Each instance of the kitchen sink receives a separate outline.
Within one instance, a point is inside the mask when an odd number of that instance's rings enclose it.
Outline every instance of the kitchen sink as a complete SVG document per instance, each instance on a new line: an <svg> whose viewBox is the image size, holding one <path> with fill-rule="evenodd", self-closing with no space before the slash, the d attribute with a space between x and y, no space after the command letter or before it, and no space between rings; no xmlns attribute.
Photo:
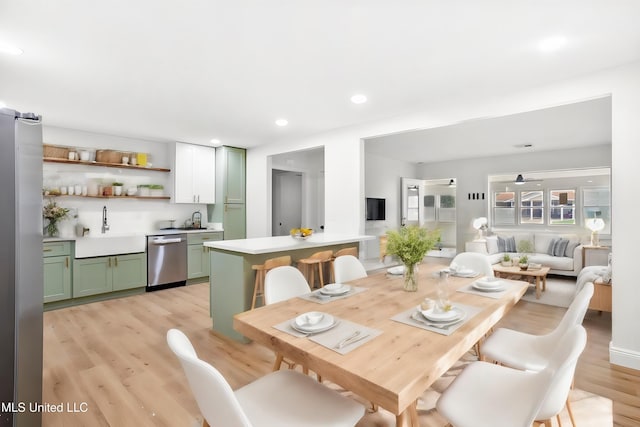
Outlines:
<svg viewBox="0 0 640 427"><path fill-rule="evenodd" d="M130 234L124 235L105 234L99 236L85 237L77 238L75 242L75 258L83 258L133 253L145 252L146 248L146 239L145 235L132 235Z"/></svg>

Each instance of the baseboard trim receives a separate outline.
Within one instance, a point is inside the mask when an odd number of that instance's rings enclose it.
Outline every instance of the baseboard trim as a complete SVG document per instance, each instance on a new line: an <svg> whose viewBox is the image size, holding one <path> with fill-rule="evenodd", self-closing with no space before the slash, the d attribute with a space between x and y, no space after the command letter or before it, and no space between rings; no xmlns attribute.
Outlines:
<svg viewBox="0 0 640 427"><path fill-rule="evenodd" d="M613 364L637 370L640 370L640 352L630 350L616 347L610 342L609 346L610 362Z"/></svg>

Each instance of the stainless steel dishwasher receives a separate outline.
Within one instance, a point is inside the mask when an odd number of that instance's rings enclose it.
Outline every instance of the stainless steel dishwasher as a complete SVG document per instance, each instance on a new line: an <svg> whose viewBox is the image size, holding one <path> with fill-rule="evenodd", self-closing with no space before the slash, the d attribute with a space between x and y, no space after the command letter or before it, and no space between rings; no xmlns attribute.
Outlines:
<svg viewBox="0 0 640 427"><path fill-rule="evenodd" d="M147 236L147 291L177 286L185 285L187 278L187 234L166 234L164 235Z"/></svg>

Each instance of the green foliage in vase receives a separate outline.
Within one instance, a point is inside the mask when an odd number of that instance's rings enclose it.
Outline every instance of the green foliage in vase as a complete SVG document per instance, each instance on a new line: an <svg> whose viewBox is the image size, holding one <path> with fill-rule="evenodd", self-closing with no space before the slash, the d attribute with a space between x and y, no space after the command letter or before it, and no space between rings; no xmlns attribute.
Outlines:
<svg viewBox="0 0 640 427"><path fill-rule="evenodd" d="M528 264L528 256L526 255L524 255L520 257L519 262L521 264Z"/></svg>
<svg viewBox="0 0 640 427"><path fill-rule="evenodd" d="M533 251L533 247L532 243L528 240L521 240L518 244L518 252L523 253L532 253Z"/></svg>
<svg viewBox="0 0 640 427"><path fill-rule="evenodd" d="M406 226L397 231L387 231L387 253L391 255L395 255L406 265L414 265L422 261L427 252L435 247L440 239L440 230L430 230L416 226Z"/></svg>
<svg viewBox="0 0 640 427"><path fill-rule="evenodd" d="M508 253L505 253L503 256L502 260L506 262L507 262L511 261L511 257L510 256Z"/></svg>

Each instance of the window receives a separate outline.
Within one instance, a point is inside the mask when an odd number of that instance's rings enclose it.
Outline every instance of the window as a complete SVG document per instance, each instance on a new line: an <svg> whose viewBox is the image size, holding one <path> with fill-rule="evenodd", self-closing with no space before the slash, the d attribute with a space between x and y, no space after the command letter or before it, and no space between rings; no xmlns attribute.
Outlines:
<svg viewBox="0 0 640 427"><path fill-rule="evenodd" d="M550 196L550 215L549 224L554 225L576 225L575 214L575 190L552 190L549 192Z"/></svg>
<svg viewBox="0 0 640 427"><path fill-rule="evenodd" d="M494 192L493 223L496 225L515 225L515 192Z"/></svg>
<svg viewBox="0 0 640 427"><path fill-rule="evenodd" d="M610 193L609 188L603 187L601 188L587 188L583 189L583 225L588 218L602 218L605 223L605 227L600 233L607 234L611 232L610 201Z"/></svg>
<svg viewBox="0 0 640 427"><path fill-rule="evenodd" d="M543 191L522 191L520 194L520 224L544 224L544 214Z"/></svg>

